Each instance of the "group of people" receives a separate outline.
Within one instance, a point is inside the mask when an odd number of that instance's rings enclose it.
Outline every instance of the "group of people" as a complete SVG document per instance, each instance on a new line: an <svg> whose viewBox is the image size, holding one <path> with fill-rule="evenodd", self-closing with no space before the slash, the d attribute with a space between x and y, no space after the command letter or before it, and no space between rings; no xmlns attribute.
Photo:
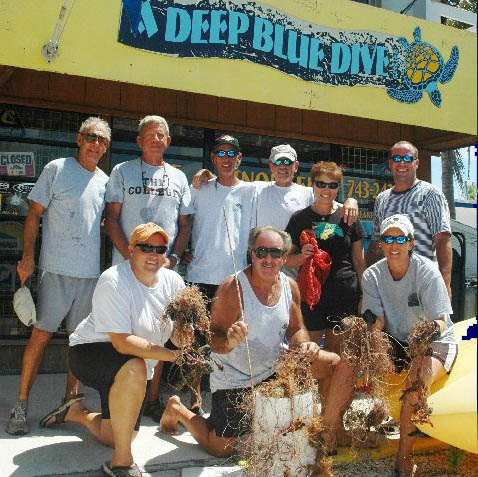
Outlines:
<svg viewBox="0 0 478 477"><path fill-rule="evenodd" d="M333 329L343 316L371 310L378 318L374 326L406 345L408 334L421 315L437 322L437 338L419 370L427 386L450 370L457 352L450 319L451 230L447 203L441 191L417 178L418 151L411 143L402 141L391 147L389 163L395 187L378 195L375 206L373 240L368 249L370 264L377 260L380 249L385 257L367 269L364 248L365 233L358 217L357 201L349 198L343 205L336 201L343 174L335 162L320 161L311 168L312 188L293 183L299 164L296 151L289 145L277 145L271 151L268 164L276 181L247 183L236 178L243 154L238 140L229 134L216 138L210 155L217 176L206 170L198 171L190 188L184 174L164 161L164 154L171 141L167 122L160 116L147 116L139 122L138 142L142 157L116 166L108 178L97 166L111 141L111 129L103 119L91 117L82 123L77 137L78 151L76 157L55 160L46 165L29 197L31 205L25 222L23 255L17 269L22 286L34 270L34 247L42 218L41 278L38 293L36 323L24 352L19 392L5 430L11 434L28 434L28 396L46 345L64 318L69 336L69 363L65 395L60 405L41 420L43 428L69 421L85 425L100 441L114 448L113 457L101 467L106 476L141 476L130 449L143 414L154 415L163 432L176 433L180 422L207 451L216 456L229 456L244 429L239 403L246 389L273 376L277 359L284 347L298 348L310 358L314 377L318 378L325 426L322 437L327 453L334 455L343 438L341 419L350 400L353 369L340 358L340 341ZM169 302L186 284L174 269L182 259L186 265L186 282L196 284L211 301L212 406L209 418L203 418L199 373L196 378L189 408L176 396L170 397L164 410L159 399L159 381L164 363L180 360L175 324L164 312ZM299 268L315 254L315 246L300 241L303 230L312 231L318 247L328 253L332 265L317 305L310 307L294 279ZM396 462L396 476L405 477L411 475L411 412L416 396L409 392L402 408L400 445ZM100 275L100 229L104 209L105 229L114 246L113 266ZM101 413L89 412L78 389L78 380L100 392Z"/></svg>

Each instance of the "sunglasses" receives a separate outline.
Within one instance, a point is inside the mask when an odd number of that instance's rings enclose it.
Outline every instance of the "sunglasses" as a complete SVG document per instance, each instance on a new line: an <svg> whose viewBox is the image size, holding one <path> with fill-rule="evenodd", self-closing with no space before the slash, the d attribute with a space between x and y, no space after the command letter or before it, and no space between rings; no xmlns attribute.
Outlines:
<svg viewBox="0 0 478 477"><path fill-rule="evenodd" d="M295 162L288 158L279 158L272 162L275 166L279 166L283 164L283 165L288 166Z"/></svg>
<svg viewBox="0 0 478 477"><path fill-rule="evenodd" d="M252 249L255 254L257 258L262 259L266 258L269 253L273 259L279 259L283 257L286 252L283 250L279 248L270 248L264 247L260 246L262 247L257 247L256 249Z"/></svg>
<svg viewBox="0 0 478 477"><path fill-rule="evenodd" d="M334 190L338 188L339 184L339 182L329 182L329 183L317 180L313 181L313 182L317 188L327 188L332 189Z"/></svg>
<svg viewBox="0 0 478 477"><path fill-rule="evenodd" d="M100 145L107 145L109 141L108 138L98 135L92 133L88 133L86 134L82 134L82 135L86 140L89 143L95 143L97 140Z"/></svg>
<svg viewBox="0 0 478 477"><path fill-rule="evenodd" d="M235 157L238 153L236 150L227 150L229 151L223 150L218 150L214 152L214 154L221 158L223 158L227 156L231 158Z"/></svg>
<svg viewBox="0 0 478 477"><path fill-rule="evenodd" d="M139 247L142 252L148 254L155 252L160 255L165 254L167 250L167 246L164 245L156 246L150 244L144 243L137 243L139 244L135 244L135 246Z"/></svg>
<svg viewBox="0 0 478 477"><path fill-rule="evenodd" d="M406 236L398 236L394 237L394 236L387 235L381 237L381 241L387 244L391 244L395 241L398 244L404 244L411 240L410 239L410 238Z"/></svg>
<svg viewBox="0 0 478 477"><path fill-rule="evenodd" d="M398 163L402 162L409 163L413 162L415 160L414 156L409 154L403 156L396 154L391 157L393 162Z"/></svg>

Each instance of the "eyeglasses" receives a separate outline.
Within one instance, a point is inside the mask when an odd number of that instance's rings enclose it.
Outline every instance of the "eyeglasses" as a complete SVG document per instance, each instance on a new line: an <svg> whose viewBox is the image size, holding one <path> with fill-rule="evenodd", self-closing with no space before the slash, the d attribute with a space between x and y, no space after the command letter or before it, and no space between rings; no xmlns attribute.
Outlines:
<svg viewBox="0 0 478 477"><path fill-rule="evenodd" d="M148 254L155 252L160 255L165 254L167 250L167 246L164 245L156 246L150 244L144 243L138 243L134 245L138 247L139 247L142 252Z"/></svg>
<svg viewBox="0 0 478 477"><path fill-rule="evenodd" d="M395 240L397 244L404 244L411 240L410 239L410 238L406 236L395 236L387 235L381 237L381 241L387 244L392 244Z"/></svg>
<svg viewBox="0 0 478 477"><path fill-rule="evenodd" d="M98 140L99 145L107 145L109 141L108 138L98 135L91 133L85 133L87 134L82 134L82 135L86 140L89 143L94 143Z"/></svg>
<svg viewBox="0 0 478 477"><path fill-rule="evenodd" d="M409 163L413 162L415 160L414 156L409 154L403 156L396 154L391 157L393 162L398 163L402 162Z"/></svg>
<svg viewBox="0 0 478 477"><path fill-rule="evenodd" d="M317 188L327 188L332 189L334 190L338 188L339 184L339 182L329 182L329 183L317 180L313 181L313 182Z"/></svg>
<svg viewBox="0 0 478 477"><path fill-rule="evenodd" d="M288 166L295 162L288 158L279 158L272 162L275 166L279 166L283 164L283 165Z"/></svg>
<svg viewBox="0 0 478 477"><path fill-rule="evenodd" d="M223 150L216 150L215 152L214 150L214 154L221 158L227 157L226 156L226 155L231 158L235 157L238 153L236 150L227 150L229 151Z"/></svg>
<svg viewBox="0 0 478 477"><path fill-rule="evenodd" d="M260 246L262 247L257 247L256 249L252 249L255 254L257 258L262 259L266 258L266 257L269 253L273 259L279 259L283 257L286 252L283 250L279 248L270 248L264 247Z"/></svg>

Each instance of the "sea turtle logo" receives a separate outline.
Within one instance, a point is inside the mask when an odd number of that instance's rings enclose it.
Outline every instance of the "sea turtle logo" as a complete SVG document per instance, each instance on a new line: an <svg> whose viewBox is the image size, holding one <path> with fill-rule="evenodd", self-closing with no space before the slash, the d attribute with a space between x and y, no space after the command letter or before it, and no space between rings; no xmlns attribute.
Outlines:
<svg viewBox="0 0 478 477"><path fill-rule="evenodd" d="M458 65L459 55L459 51L457 46L453 46L448 62L445 63L443 57L434 46L421 40L421 31L419 27L416 27L413 34L414 38L414 42L409 44L407 40L403 37L398 40L403 46L406 52L406 64L403 70L403 80L407 89L388 88L387 92L392 98L401 102L410 103L415 103L422 99L424 89L429 95L430 99L435 106L440 107L442 101L441 94L437 87L438 83L447 83L452 79Z"/></svg>

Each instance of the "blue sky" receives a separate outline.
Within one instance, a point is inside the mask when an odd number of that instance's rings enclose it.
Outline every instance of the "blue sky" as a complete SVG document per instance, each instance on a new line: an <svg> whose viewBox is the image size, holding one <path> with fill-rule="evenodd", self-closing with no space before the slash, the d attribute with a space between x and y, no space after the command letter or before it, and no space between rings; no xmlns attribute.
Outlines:
<svg viewBox="0 0 478 477"><path fill-rule="evenodd" d="M465 167L465 179L468 179L468 173L469 171L469 180L472 181L477 182L477 159L475 155L475 148L470 148L470 170L468 171L468 150L465 148L461 150L461 154L463 158L463 162ZM441 187L441 158L433 156L431 159L431 182L435 185ZM459 188L455 183L455 198L460 198L461 193Z"/></svg>

